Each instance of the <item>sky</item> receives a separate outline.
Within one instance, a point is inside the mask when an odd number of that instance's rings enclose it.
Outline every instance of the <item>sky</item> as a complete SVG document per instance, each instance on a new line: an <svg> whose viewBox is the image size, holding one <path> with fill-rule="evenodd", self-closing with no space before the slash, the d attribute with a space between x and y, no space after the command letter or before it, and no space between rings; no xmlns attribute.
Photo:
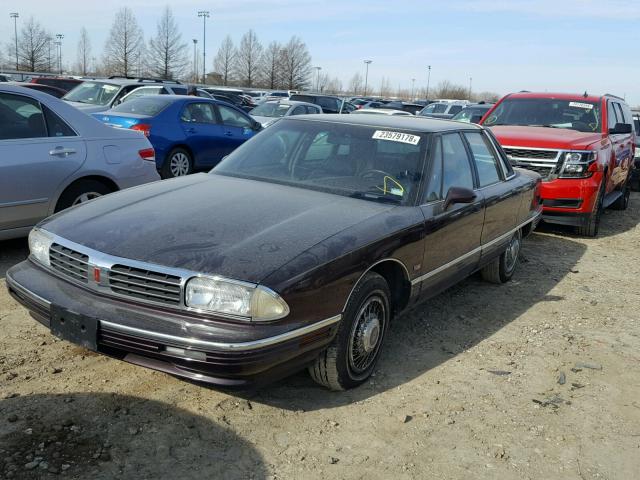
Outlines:
<svg viewBox="0 0 640 480"><path fill-rule="evenodd" d="M264 46L273 40L285 42L294 34L305 40L312 57L312 64L322 68L321 72L341 79L345 87L356 72L365 73L364 60L371 60L368 82L371 88L378 89L384 76L393 88L411 88L414 77L416 89L426 87L428 74L427 65L431 65L431 88L445 79L468 87L471 77L473 91L491 91L503 94L518 90L605 93L623 95L631 105L640 105L640 27L640 0L634 0L368 0L248 0L206 1L183 0L169 3L189 48L194 37L202 45L202 19L197 17L197 10L210 10L206 40L207 64L211 70L214 55L223 38L229 34L236 43L249 28L253 29ZM0 4L0 45L13 40L13 23L9 12L19 12L18 24L32 15L53 33L63 33L63 62L75 61L78 36L83 25L91 35L93 55L100 57L116 10L125 5L132 9L147 38L151 37L165 2L158 0L113 0L107 1L79 0L3 0Z"/></svg>

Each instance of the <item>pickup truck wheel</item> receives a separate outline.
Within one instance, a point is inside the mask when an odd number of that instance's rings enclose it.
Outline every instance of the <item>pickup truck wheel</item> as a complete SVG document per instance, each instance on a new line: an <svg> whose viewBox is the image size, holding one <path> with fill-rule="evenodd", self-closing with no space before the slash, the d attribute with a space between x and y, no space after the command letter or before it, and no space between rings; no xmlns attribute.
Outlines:
<svg viewBox="0 0 640 480"><path fill-rule="evenodd" d="M112 192L112 190L104 184L96 180L88 179L86 180L81 180L70 185L61 195L55 207L55 212L58 212L72 206L77 205Z"/></svg>
<svg viewBox="0 0 640 480"><path fill-rule="evenodd" d="M193 161L189 152L182 148L175 148L169 152L161 169L161 175L163 179L173 178L190 174L193 170Z"/></svg>
<svg viewBox="0 0 640 480"><path fill-rule="evenodd" d="M390 292L386 280L377 273L368 272L355 288L349 300L335 338L329 346L308 369L311 377L319 384L332 390L340 391L355 387L365 382L370 376L376 364L390 319Z"/></svg>
<svg viewBox="0 0 640 480"><path fill-rule="evenodd" d="M481 275L484 280L493 283L500 284L509 281L512 277L515 271L517 264L522 241L522 232L518 229L511 238L510 242L505 251L497 258L481 270Z"/></svg>
<svg viewBox="0 0 640 480"><path fill-rule="evenodd" d="M630 197L631 188L630 187L630 180L628 178L622 191L622 195L611 205L611 208L615 210L625 210L628 208Z"/></svg>
<svg viewBox="0 0 640 480"><path fill-rule="evenodd" d="M605 181L603 178L598 194L593 212L589 216L587 222L581 226L577 227L577 233L582 236L589 237L596 237L598 233L601 216L602 215L605 192Z"/></svg>

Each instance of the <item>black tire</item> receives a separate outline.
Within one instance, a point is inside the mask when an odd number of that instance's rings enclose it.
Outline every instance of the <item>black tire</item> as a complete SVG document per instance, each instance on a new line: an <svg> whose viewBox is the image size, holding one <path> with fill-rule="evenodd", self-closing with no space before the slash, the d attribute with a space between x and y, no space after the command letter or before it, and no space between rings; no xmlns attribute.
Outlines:
<svg viewBox="0 0 640 480"><path fill-rule="evenodd" d="M611 204L610 208L614 210L625 210L628 208L630 197L631 190L630 185L630 176L625 183L624 188L623 186L622 194L616 201Z"/></svg>
<svg viewBox="0 0 640 480"><path fill-rule="evenodd" d="M55 208L55 212L58 212L72 206L107 194L112 192L111 188L98 180L88 179L78 181L72 184L63 192L58 201Z"/></svg>
<svg viewBox="0 0 640 480"><path fill-rule="evenodd" d="M599 226L603 210L603 206L605 193L605 187L606 179L603 178L601 185L599 189L594 210L589 216L585 224L577 227L577 233L582 236L589 237L596 237L599 230Z"/></svg>
<svg viewBox="0 0 640 480"><path fill-rule="evenodd" d="M174 148L168 154L163 164L160 172L163 179L174 178L180 176L184 176L193 173L193 160L191 154L186 150L182 148Z"/></svg>
<svg viewBox="0 0 640 480"><path fill-rule="evenodd" d="M377 273L370 272L365 275L354 289L346 307L335 338L329 346L308 369L311 376L317 383L331 390L339 391L353 388L365 382L370 376L374 369L378 359L391 316L390 294L389 287L385 279ZM365 358L353 356L364 354Z"/></svg>
<svg viewBox="0 0 640 480"><path fill-rule="evenodd" d="M514 233L506 250L500 256L484 267L481 271L481 275L484 280L493 283L500 284L505 283L510 280L515 272L522 243L522 232L519 230Z"/></svg>

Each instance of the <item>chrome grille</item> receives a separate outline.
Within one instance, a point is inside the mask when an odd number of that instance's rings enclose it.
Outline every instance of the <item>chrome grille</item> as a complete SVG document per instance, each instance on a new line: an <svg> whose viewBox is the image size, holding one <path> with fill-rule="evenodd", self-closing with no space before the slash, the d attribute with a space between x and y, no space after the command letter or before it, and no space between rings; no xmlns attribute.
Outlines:
<svg viewBox="0 0 640 480"><path fill-rule="evenodd" d="M522 159L543 160L555 160L557 156L558 152L557 150L537 150L514 148L506 147L508 148L504 148L505 153L510 157Z"/></svg>
<svg viewBox="0 0 640 480"><path fill-rule="evenodd" d="M88 266L89 256L55 243L50 246L49 255L51 268L55 270L59 273L76 281L84 283L88 283Z"/></svg>
<svg viewBox="0 0 640 480"><path fill-rule="evenodd" d="M109 287L114 293L152 302L170 305L180 305L181 295L181 277L123 265L117 264L111 267L109 273Z"/></svg>

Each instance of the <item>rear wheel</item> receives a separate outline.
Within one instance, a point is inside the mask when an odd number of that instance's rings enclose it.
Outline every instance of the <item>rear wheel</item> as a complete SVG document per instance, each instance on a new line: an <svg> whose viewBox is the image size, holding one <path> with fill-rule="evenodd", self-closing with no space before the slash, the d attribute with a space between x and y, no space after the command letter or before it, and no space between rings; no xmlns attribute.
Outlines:
<svg viewBox="0 0 640 480"><path fill-rule="evenodd" d="M598 233L603 207L605 192L605 180L604 178L599 189L597 198L595 204L594 209L589 216L585 224L584 224L576 228L579 235L589 237L596 237Z"/></svg>
<svg viewBox="0 0 640 480"><path fill-rule="evenodd" d="M193 172L193 161L189 152L182 148L175 148L168 154L161 170L162 179L171 178L188 175Z"/></svg>
<svg viewBox="0 0 640 480"><path fill-rule="evenodd" d="M505 283L511 279L515 271L517 264L522 241L522 233L519 229L513 235L506 250L497 258L481 270L482 278L486 281L498 284Z"/></svg>
<svg viewBox="0 0 640 480"><path fill-rule="evenodd" d="M377 273L368 272L355 288L348 303L334 340L309 368L310 375L318 383L332 390L344 390L355 387L365 382L370 376L376 364L390 319L390 292L386 280Z"/></svg>
<svg viewBox="0 0 640 480"><path fill-rule="evenodd" d="M96 180L81 180L69 186L61 195L56 205L55 212L60 211L75 205L81 204L112 192L112 190L108 186Z"/></svg>

